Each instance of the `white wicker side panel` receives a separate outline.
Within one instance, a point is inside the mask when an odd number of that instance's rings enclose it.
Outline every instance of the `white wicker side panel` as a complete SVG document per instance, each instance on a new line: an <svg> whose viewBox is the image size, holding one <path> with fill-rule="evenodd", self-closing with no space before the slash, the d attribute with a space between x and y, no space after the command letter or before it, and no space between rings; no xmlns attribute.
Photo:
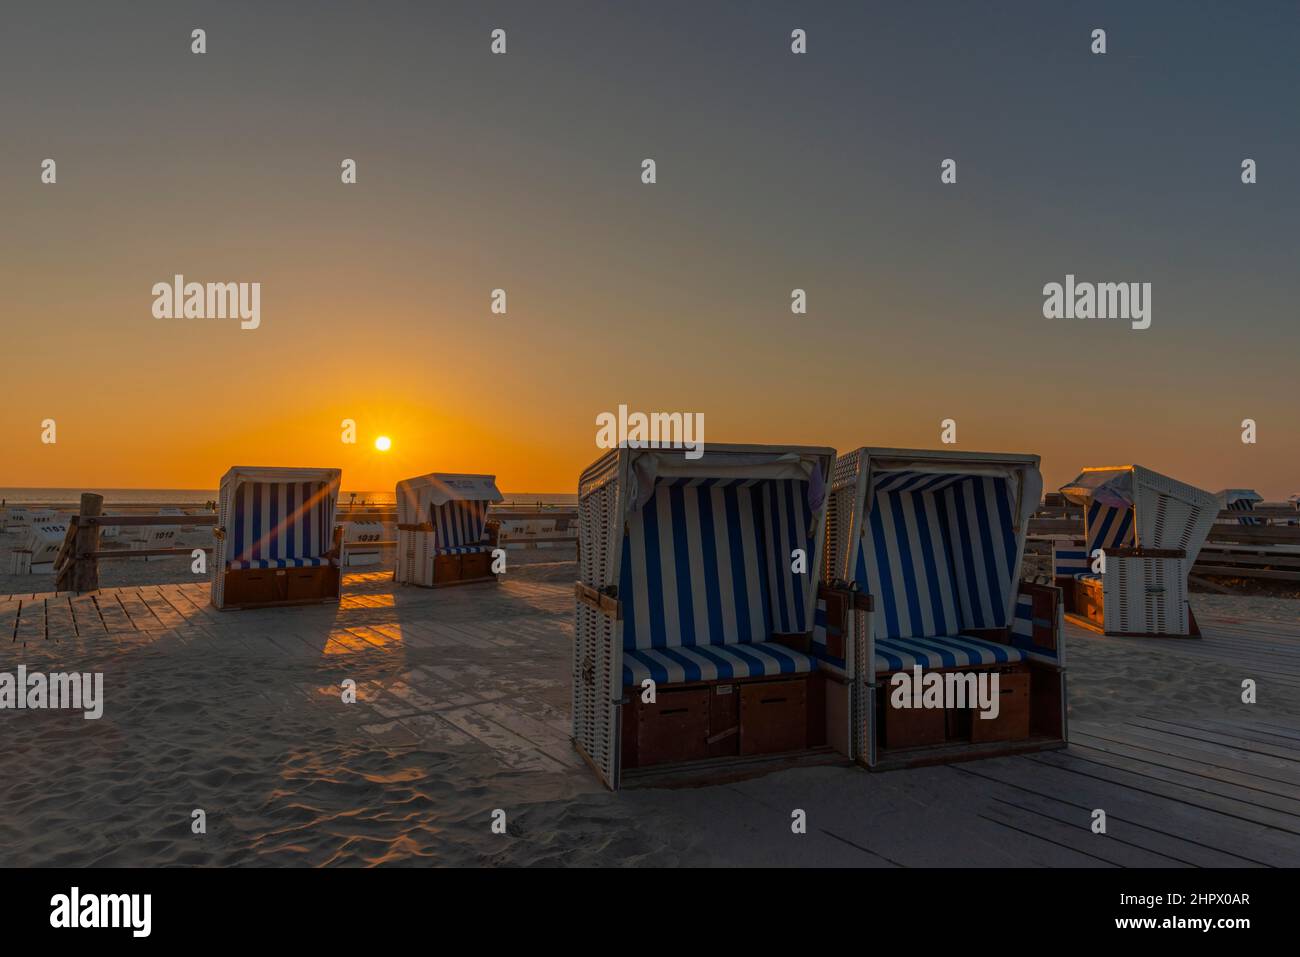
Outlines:
<svg viewBox="0 0 1300 957"><path fill-rule="evenodd" d="M1189 630L1186 563L1182 559L1144 557L1120 558L1108 557L1103 587L1104 630L1108 633L1120 633L1186 635Z"/></svg>
<svg viewBox="0 0 1300 957"><path fill-rule="evenodd" d="M874 667L874 654L872 634L872 612L864 610L853 610L850 614L852 629L851 641L846 643L851 650L850 668L853 682L852 705L853 718L852 757L860 764L870 767L876 763L874 718L875 708Z"/></svg>
<svg viewBox="0 0 1300 957"><path fill-rule="evenodd" d="M227 530L221 538L215 541L212 557L212 566L209 570L211 577L211 602L217 609L224 608L224 589L226 564L228 560L228 548L230 537L228 530L228 524L233 506L233 486L223 485L219 492L217 526Z"/></svg>
<svg viewBox="0 0 1300 957"><path fill-rule="evenodd" d="M621 692L621 623L589 605L577 602L572 680L573 730L574 743L597 770L608 787L616 790L619 784L618 723L618 706L616 692Z"/></svg>
<svg viewBox="0 0 1300 957"><path fill-rule="evenodd" d="M828 498L825 557L823 577L828 581L838 579L848 581L852 576L853 534L858 506L859 479L861 451L838 457L835 463Z"/></svg>

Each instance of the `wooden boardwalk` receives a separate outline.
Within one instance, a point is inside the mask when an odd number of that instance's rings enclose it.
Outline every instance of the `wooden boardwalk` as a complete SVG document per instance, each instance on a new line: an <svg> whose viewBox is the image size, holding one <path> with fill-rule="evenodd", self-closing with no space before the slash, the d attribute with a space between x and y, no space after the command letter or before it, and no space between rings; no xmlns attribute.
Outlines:
<svg viewBox="0 0 1300 957"><path fill-rule="evenodd" d="M395 587L387 570L347 575L340 604L222 613L208 605L206 583L115 588L85 595L54 593L0 596L0 668L125 669L139 689L160 673L158 689L188 680L201 700L205 673L258 685L258 708L231 723L294 719L293 732L305 738L327 731L387 757L394 748L472 758L506 778L481 775L471 783L487 792L516 776L530 807L520 812L523 823L579 796L605 827L635 833L648 861L674 862L660 846L665 828L692 837L672 852L686 862L729 864L1188 866L1300 866L1300 625L1203 616L1206 639L1128 645L1172 668L1259 676L1262 690L1291 704L1259 713L1168 707L1165 702L1072 720L1068 750L878 775L840 766L805 769L690 791L635 790L611 796L599 789L568 743L572 564L556 563L496 584L434 590ZM1070 628L1071 681L1093 688L1106 679L1107 659L1093 654L1106 639ZM143 703L140 694L116 712L110 695L105 717L145 736L159 702ZM355 677L360 701L351 709L333 708L340 676ZM789 808L808 811L808 834L790 840ZM22 751L25 725L10 725L10 748ZM1095 808L1107 812L1107 834L1090 829ZM11 827L40 825L11 817Z"/></svg>

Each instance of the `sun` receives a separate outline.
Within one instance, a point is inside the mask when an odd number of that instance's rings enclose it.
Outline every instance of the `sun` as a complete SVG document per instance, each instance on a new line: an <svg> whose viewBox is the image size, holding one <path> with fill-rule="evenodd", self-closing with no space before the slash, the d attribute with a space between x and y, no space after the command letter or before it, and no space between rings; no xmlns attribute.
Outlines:
<svg viewBox="0 0 1300 957"><path fill-rule="evenodd" d="M374 447L381 452L386 452L390 450L392 445L391 439L387 436L381 435L376 438L374 442Z"/></svg>

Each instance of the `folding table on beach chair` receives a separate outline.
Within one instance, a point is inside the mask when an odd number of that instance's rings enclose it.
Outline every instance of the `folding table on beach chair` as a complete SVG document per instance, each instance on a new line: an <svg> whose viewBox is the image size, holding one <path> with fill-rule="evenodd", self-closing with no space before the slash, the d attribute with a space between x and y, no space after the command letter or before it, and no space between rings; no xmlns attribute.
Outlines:
<svg viewBox="0 0 1300 957"><path fill-rule="evenodd" d="M1053 565L1056 581L1065 591L1066 609L1084 624L1109 635L1144 636L1199 636L1199 631L1188 601L1188 575L1220 511L1217 496L1138 465L1087 468L1071 483L1060 489L1066 499L1084 509L1084 541L1054 548Z"/></svg>
<svg viewBox="0 0 1300 957"><path fill-rule="evenodd" d="M212 604L218 608L246 608L301 604L339 599L339 544L334 525L341 477L340 469L298 468L234 467L221 479L211 593Z"/></svg>

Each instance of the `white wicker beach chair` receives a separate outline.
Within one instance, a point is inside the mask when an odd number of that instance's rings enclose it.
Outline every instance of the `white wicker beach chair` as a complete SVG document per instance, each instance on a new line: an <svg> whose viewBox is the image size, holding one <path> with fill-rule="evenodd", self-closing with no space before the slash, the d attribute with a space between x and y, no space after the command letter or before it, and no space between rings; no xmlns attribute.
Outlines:
<svg viewBox="0 0 1300 957"><path fill-rule="evenodd" d="M221 479L216 544L212 566L212 604L219 608L274 606L337 600L339 595L338 542L334 524L341 477L340 469L298 468L234 467Z"/></svg>
<svg viewBox="0 0 1300 957"><path fill-rule="evenodd" d="M1084 541L1073 547L1057 547L1053 562L1057 582L1066 592L1066 609L1110 635L1157 636L1188 636L1200 634L1188 602L1188 575L1220 511L1217 496L1135 464L1129 466L1086 468L1074 481L1060 490L1065 497L1084 508Z"/></svg>
<svg viewBox="0 0 1300 957"><path fill-rule="evenodd" d="M381 547L378 543L382 541L384 536L384 526L382 522L353 522L343 522L342 529L342 564L347 567L379 564L381 560Z"/></svg>
<svg viewBox="0 0 1300 957"><path fill-rule="evenodd" d="M488 540L486 524L491 504L502 500L493 476L444 473L432 473L400 481L397 486L398 542L395 579L398 583L431 587L444 585L499 580L491 571L491 545Z"/></svg>
<svg viewBox="0 0 1300 957"><path fill-rule="evenodd" d="M575 745L608 787L617 788L631 774L716 774L719 765L783 752L785 761L849 752L850 719L845 682L837 675L833 693L811 651L825 527L825 484L834 456L832 449L712 444L694 461L680 450L619 448L608 452L582 474L579 487L579 567L573 659L573 736Z"/></svg>
<svg viewBox="0 0 1300 957"><path fill-rule="evenodd" d="M62 522L43 521L32 524L29 529L23 547L12 550L11 571L15 574L52 574L54 562L67 535L67 524Z"/></svg>
<svg viewBox="0 0 1300 957"><path fill-rule="evenodd" d="M829 634L819 656L853 673L856 656L865 664L864 700L857 709L864 719L864 764L886 767L986 756L994 753L1064 747L1066 732L1066 682L1061 590L1049 583L1021 581L1020 574L1030 518L1040 505L1042 485L1037 455L880 448L862 448L837 458L827 518L827 581L844 581L871 598L871 612L838 643ZM997 719L973 719L968 713L907 714L887 708L890 678L918 667L924 672L997 673L1005 707Z"/></svg>
<svg viewBox="0 0 1300 957"><path fill-rule="evenodd" d="M9 532L21 532L31 528L31 511L25 506L16 505L7 507L3 522L0 526L0 531Z"/></svg>

